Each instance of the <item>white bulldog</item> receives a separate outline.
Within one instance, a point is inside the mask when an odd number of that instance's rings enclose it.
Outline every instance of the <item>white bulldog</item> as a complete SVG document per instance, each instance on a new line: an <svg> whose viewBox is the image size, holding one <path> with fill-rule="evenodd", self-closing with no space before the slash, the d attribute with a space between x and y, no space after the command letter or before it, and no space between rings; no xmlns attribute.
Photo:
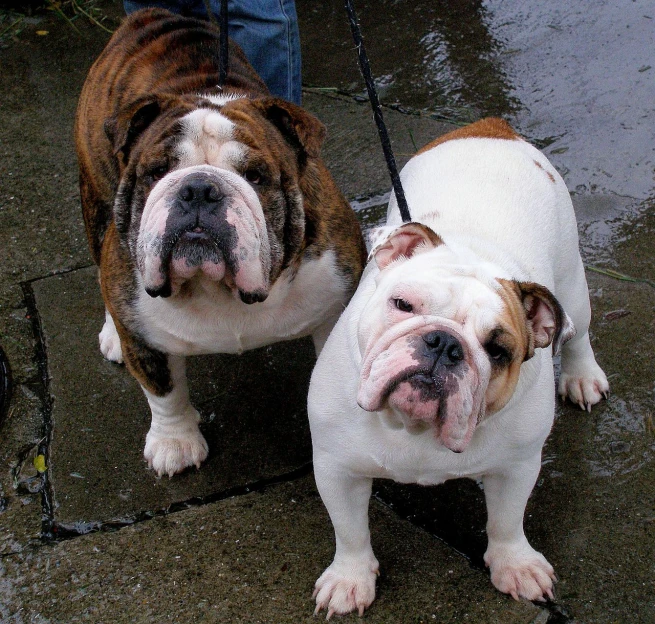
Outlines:
<svg viewBox="0 0 655 624"><path fill-rule="evenodd" d="M494 587L519 599L539 600L553 595L554 570L547 560L530 546L523 532L523 512L540 470L542 447L553 424L555 395L552 355L563 345L559 392L587 410L610 391L606 376L595 361L589 338L590 307L585 274L579 252L575 215L566 185L548 160L500 119L486 119L448 134L424 148L405 166L401 175L414 223L402 224L394 198L389 204L388 225L378 230L361 284L328 340L313 373L308 399L316 482L335 529L337 554L315 584L316 612L327 608L327 616L365 610L374 600L378 562L371 548L367 512L373 477L430 485L461 477L482 479L488 512L488 547L484 556Z"/></svg>

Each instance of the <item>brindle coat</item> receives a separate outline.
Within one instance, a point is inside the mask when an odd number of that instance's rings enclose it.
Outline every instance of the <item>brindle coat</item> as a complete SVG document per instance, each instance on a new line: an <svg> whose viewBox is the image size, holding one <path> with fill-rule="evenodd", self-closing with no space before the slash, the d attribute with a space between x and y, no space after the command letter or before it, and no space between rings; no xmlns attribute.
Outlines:
<svg viewBox="0 0 655 624"><path fill-rule="evenodd" d="M177 16L157 8L137 12L123 22L91 69L80 97L76 118L75 135L80 173L80 192L86 231L93 260L99 265L102 295L117 328L126 365L143 387L157 395L164 395L173 388L165 354L149 345L141 334L135 308L138 286L134 256L134 245L144 204L158 174L148 163L161 162L165 171L176 166L170 150L181 129L179 119L196 108L214 108L235 122L253 120L254 133L244 133L240 124L239 142L274 141L274 152L281 171L282 193L286 193L285 184L300 188L303 199L301 207L290 201L281 210L269 211L265 188L260 195L272 248L280 251L271 263L271 285L286 267L297 268L303 261L318 257L329 248L335 252L337 268L349 296L353 294L365 262L365 249L356 218L317 154L326 131L317 119L296 106L270 96L266 88L237 45L230 41L229 70L223 94L238 93L248 97L219 106L200 96L208 92L218 93L219 31L209 22Z"/></svg>

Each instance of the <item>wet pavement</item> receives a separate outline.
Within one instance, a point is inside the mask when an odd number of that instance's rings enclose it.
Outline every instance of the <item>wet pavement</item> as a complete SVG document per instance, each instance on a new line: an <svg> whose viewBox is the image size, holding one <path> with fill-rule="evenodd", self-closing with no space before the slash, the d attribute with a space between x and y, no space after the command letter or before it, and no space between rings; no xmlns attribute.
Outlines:
<svg viewBox="0 0 655 624"><path fill-rule="evenodd" d="M211 455L201 471L157 481L140 458L149 420L145 398L123 368L102 360L95 340L102 323L102 307L83 232L71 135L76 100L86 71L109 35L78 18L71 27L51 13L42 11L0 37L0 342L10 361L14 383L12 400L0 431L0 622L313 622L311 587L332 556L332 528L313 484L304 397L313 359L309 342L288 343L242 355L190 359L191 397L201 412ZM655 375L652 364L655 339L655 181L655 55L655 13L650 2L617 3L577 0L561 5L530 0L520 3L464 1L358 2L357 6L397 157L401 164L428 141L452 127L488 114L502 115L544 150L563 175L573 193L594 313L592 343L612 385L612 397L588 414L563 404L544 452L543 470L526 512L526 534L554 565L559 577L555 602L543 606L516 602L494 590L482 565L485 515L481 492L474 482L454 481L433 489L376 482L371 517L373 541L382 569L377 601L364 617L368 622L655 622ZM367 228L383 218L389 182L359 75L341 0L319 3L297 0L303 47L304 103L329 127L324 159ZM120 13L120 3L99 2L109 26ZM32 461L44 453L48 470L39 474ZM16 19L5 16L0 33Z"/></svg>

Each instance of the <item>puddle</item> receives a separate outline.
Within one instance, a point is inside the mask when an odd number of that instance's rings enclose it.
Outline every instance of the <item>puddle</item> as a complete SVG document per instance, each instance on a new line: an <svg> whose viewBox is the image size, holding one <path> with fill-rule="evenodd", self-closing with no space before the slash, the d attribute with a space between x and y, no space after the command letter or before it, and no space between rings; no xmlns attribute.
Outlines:
<svg viewBox="0 0 655 624"><path fill-rule="evenodd" d="M517 50L514 54L503 55L501 66L521 104L516 115L519 127L532 138L558 136L545 152L563 172L570 189L580 192L611 192L645 199L653 190L653 144L652 102L655 98L654 66L651 49L643 43L655 39L655 12L652 3L642 0L625 3L591 0L554 4L530 0L517 4L493 0L485 4L489 7L489 28L494 37L502 42L504 50Z"/></svg>

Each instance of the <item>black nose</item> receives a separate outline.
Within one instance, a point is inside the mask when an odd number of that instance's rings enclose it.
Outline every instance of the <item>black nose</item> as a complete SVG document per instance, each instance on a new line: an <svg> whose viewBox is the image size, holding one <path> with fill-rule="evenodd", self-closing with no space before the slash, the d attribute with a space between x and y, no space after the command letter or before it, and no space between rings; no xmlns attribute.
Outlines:
<svg viewBox="0 0 655 624"><path fill-rule="evenodd" d="M223 194L215 183L205 178L193 178L185 181L178 191L177 195L183 208L188 209L199 209L205 206L211 207L219 202L223 199Z"/></svg>
<svg viewBox="0 0 655 624"><path fill-rule="evenodd" d="M458 339L444 331L434 331L426 334L422 337L427 349L429 355L435 359L435 363L445 366L454 366L460 363L464 358L464 351Z"/></svg>

